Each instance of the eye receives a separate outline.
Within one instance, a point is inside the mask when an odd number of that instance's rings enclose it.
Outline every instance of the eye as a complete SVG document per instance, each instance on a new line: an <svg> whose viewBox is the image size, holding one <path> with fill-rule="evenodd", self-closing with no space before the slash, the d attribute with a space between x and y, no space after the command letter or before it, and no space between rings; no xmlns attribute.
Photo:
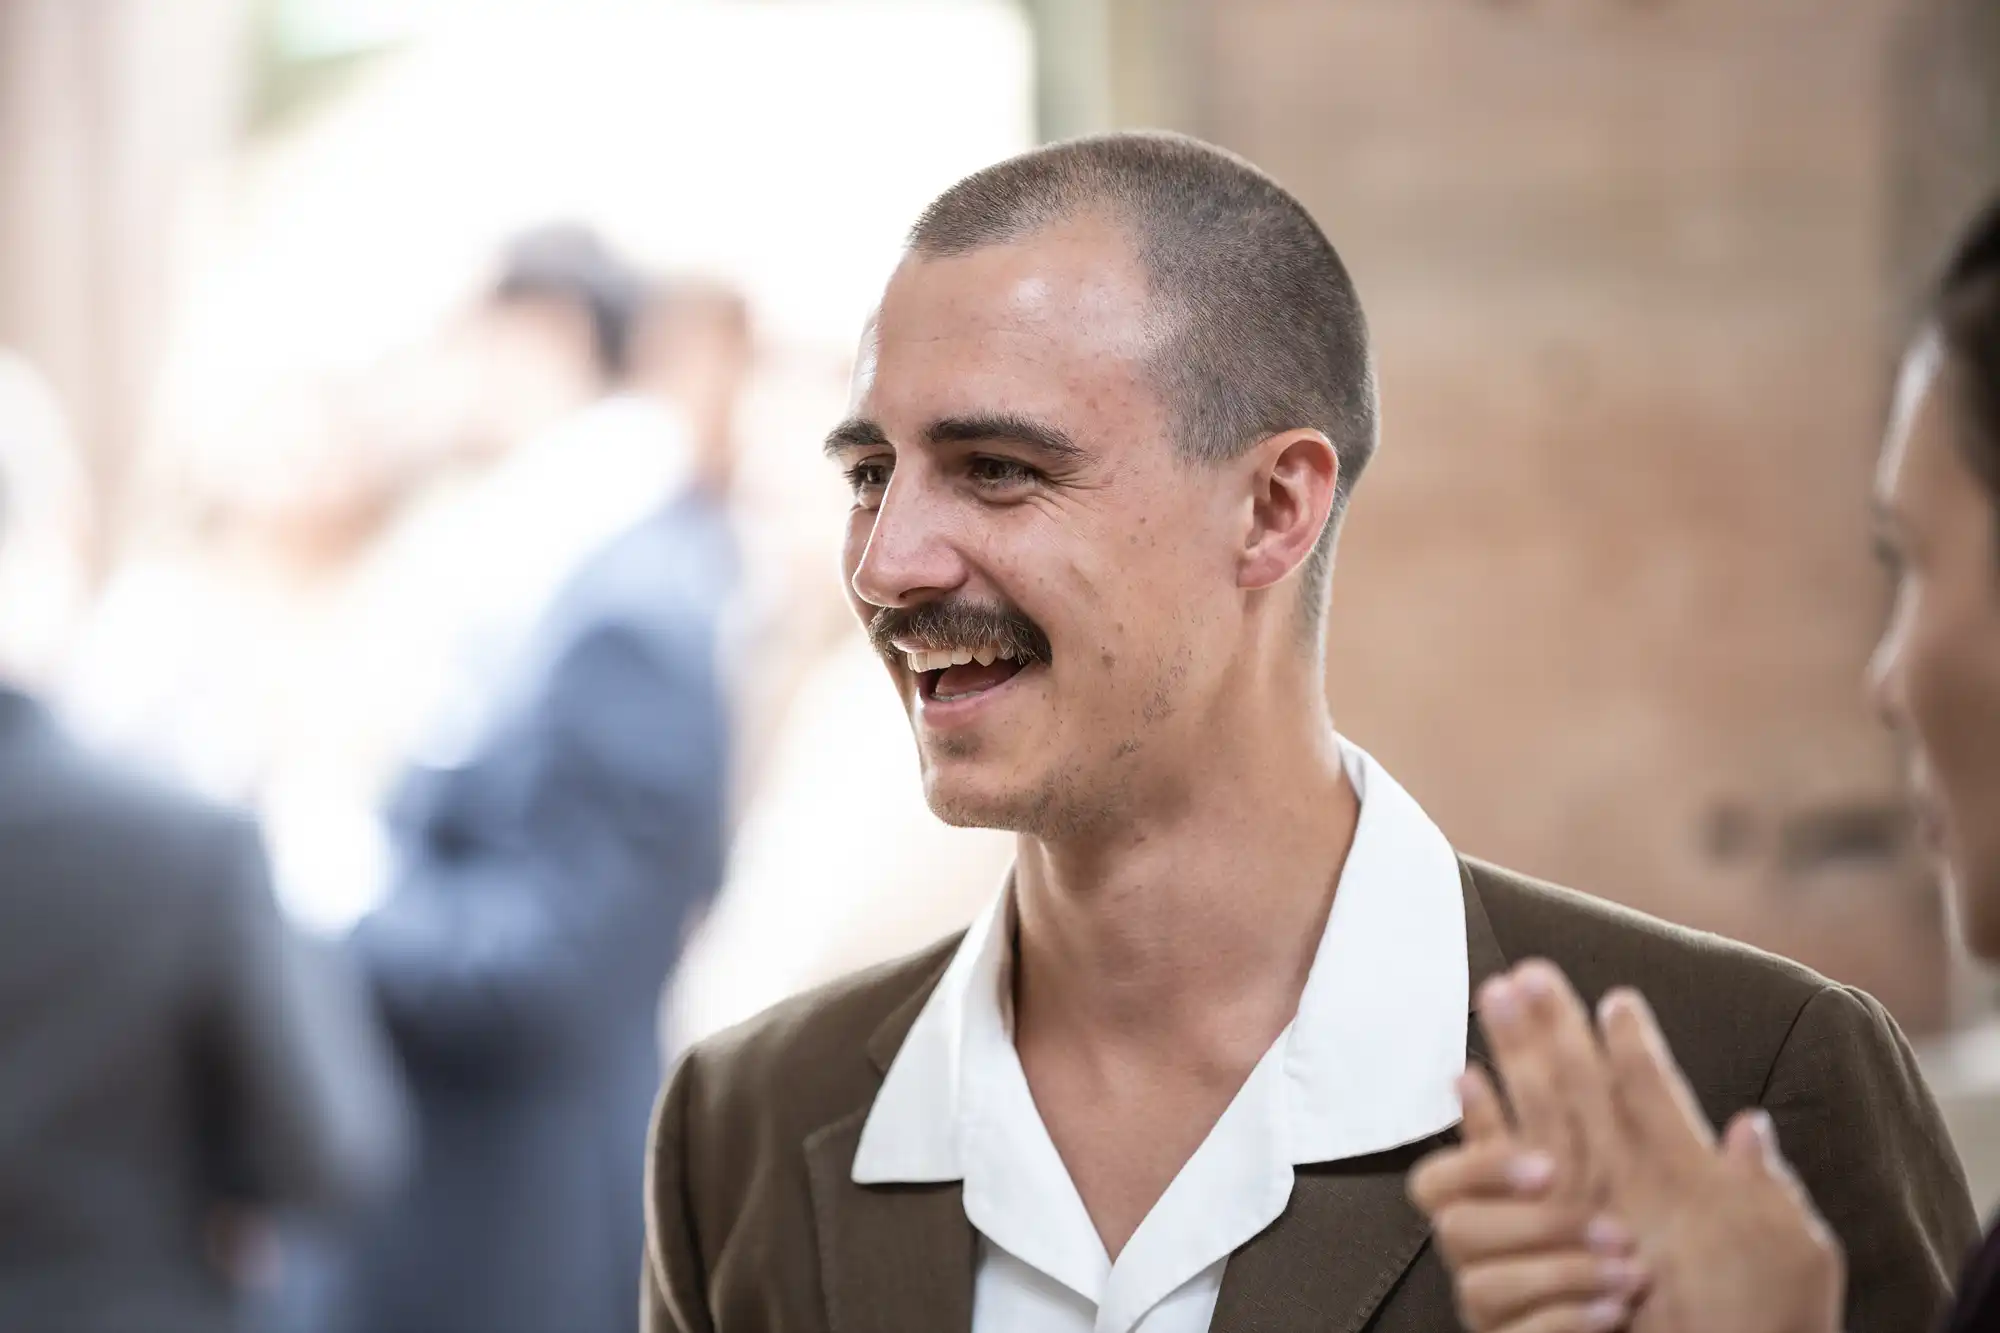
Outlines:
<svg viewBox="0 0 2000 1333"><path fill-rule="evenodd" d="M1032 468L1015 460L999 457L982 455L971 458L967 464L967 476L977 484L987 489L1005 489L1038 480L1039 474Z"/></svg>
<svg viewBox="0 0 2000 1333"><path fill-rule="evenodd" d="M874 457L858 461L845 469L845 476L857 503L866 503L879 500L880 494L887 486L893 465L892 460L885 457Z"/></svg>

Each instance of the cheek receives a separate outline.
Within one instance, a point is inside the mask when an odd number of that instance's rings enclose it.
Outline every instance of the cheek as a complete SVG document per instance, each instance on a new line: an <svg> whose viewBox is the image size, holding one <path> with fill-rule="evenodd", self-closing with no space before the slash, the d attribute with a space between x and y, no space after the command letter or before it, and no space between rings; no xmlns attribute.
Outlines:
<svg viewBox="0 0 2000 1333"><path fill-rule="evenodd" d="M1964 690L1954 678L1955 628L1932 600L1911 607L1897 631L1894 659L1905 720L1926 752L1934 752L1947 729L1947 720L1958 711L1957 698Z"/></svg>
<svg viewBox="0 0 2000 1333"><path fill-rule="evenodd" d="M1936 775L1947 786L1946 799L1984 804L2000 796L2000 598L1967 594L1955 597L1934 597L1913 612L1901 647L1900 662L1908 718Z"/></svg>
<svg viewBox="0 0 2000 1333"><path fill-rule="evenodd" d="M1229 560L1230 540L1208 496L1188 494L1185 484L1153 487L1139 494L1091 553L1099 575L1133 611L1165 623L1235 586L1234 567Z"/></svg>

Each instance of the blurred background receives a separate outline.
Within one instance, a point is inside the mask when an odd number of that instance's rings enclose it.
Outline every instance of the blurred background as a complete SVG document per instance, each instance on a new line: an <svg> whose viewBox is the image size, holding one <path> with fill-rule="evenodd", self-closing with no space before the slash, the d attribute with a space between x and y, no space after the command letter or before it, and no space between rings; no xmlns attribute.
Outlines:
<svg viewBox="0 0 2000 1333"><path fill-rule="evenodd" d="M1008 838L942 828L924 811L905 723L841 603L834 565L845 497L817 442L842 411L854 338L916 212L957 176L1038 142L1109 127L1175 127L1241 151L1298 192L1328 230L1359 282L1380 353L1385 441L1342 541L1329 680L1341 728L1395 770L1463 850L1790 955L1879 996L1921 1043L1985 1205L2000 1193L2000 1049L1988 980L1954 955L1900 802L1895 757L1859 688L1888 594L1868 557L1868 478L1908 312L1943 242L2000 178L2000 12L1978 0L144 0L0 0L0 444L9 525L0 563L0 646L8 670L100 750L259 820L288 928L348 954L382 1005L413 1112L415 1173L476 1082L398 1007L546 945L578 986L621 930L668 934L609 1004L663 1053L835 973L915 948L972 916L1006 867ZM635 815L624 829L551 812L548 844L494 834L513 915L421 914L424 859L466 865L486 810L530 827L579 789ZM633 683L587 647L644 619L607 589L664 587L694 568L718 572L642 635L659 673ZM231 1278L268 1293L341 1268L341 1243L284 1235L239 1248ZM665 774L572 699L629 698L704 766ZM571 920L582 891L672 863L673 912ZM686 843L635 850L668 804L704 787ZM338 1300L287 1297L269 1318L323 1322ZM469 777L411 805L412 774ZM694 643L718 669L678 666L666 643ZM646 528L694 495L699 519Z"/></svg>

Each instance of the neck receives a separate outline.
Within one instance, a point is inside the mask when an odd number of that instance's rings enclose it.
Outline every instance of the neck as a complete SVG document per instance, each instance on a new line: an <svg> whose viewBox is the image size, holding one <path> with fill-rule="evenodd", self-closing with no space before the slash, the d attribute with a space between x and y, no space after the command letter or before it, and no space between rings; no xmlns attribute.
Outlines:
<svg viewBox="0 0 2000 1333"><path fill-rule="evenodd" d="M1333 728L1315 687L1314 725L1300 726L1296 709L1284 717L1208 719L1200 734L1233 739L1204 747L1197 778L1178 787L1168 810L1122 822L1117 830L1059 844L1021 836L1014 882L1018 918L1017 1017L1023 1032L1060 1030L1070 1039L1237 1062L1245 1051L1260 1053L1295 1014L1358 819L1359 801L1345 774Z"/></svg>

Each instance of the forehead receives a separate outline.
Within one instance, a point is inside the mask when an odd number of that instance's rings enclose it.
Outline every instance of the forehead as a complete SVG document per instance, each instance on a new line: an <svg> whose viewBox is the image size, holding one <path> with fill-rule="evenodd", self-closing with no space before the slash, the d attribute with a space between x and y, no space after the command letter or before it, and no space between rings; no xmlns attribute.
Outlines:
<svg viewBox="0 0 2000 1333"><path fill-rule="evenodd" d="M870 329L857 377L856 405L864 414L887 423L901 418L993 409L1048 413L1129 411L1150 394L1143 373L1159 333L1149 305L1145 274L1124 232L1110 221L1089 217L1047 227L1020 240L948 256L907 255L894 274Z"/></svg>

